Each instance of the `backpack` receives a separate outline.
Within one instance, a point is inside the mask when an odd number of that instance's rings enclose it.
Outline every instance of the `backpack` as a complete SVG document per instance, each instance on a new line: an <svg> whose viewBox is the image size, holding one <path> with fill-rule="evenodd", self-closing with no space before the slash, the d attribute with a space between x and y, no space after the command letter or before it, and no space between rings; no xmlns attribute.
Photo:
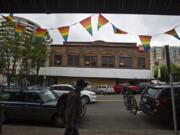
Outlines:
<svg viewBox="0 0 180 135"><path fill-rule="evenodd" d="M56 106L58 113L58 115L62 117L63 119L64 116L67 104L67 100L68 94L62 94L64 95L60 96L57 102Z"/></svg>

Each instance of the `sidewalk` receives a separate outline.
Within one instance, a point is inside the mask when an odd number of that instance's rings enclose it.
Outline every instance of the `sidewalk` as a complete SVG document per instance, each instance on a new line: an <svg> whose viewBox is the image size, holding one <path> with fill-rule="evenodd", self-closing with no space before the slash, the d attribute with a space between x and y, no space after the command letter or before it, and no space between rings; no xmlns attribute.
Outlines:
<svg viewBox="0 0 180 135"><path fill-rule="evenodd" d="M28 126L7 125L3 126L3 133L0 135L63 135L64 131L64 129L49 127L42 127ZM80 129L80 135L174 135L174 131L166 130L149 130L151 129L143 130L127 130L113 131L101 131L89 129Z"/></svg>

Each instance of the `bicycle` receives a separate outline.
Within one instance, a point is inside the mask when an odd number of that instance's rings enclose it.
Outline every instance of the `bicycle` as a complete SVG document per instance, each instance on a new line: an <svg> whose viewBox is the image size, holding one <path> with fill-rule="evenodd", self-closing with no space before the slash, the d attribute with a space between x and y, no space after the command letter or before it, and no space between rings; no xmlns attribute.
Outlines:
<svg viewBox="0 0 180 135"><path fill-rule="evenodd" d="M137 114L138 110L138 105L135 97L134 94L125 94L124 97L124 104L129 111L135 115Z"/></svg>

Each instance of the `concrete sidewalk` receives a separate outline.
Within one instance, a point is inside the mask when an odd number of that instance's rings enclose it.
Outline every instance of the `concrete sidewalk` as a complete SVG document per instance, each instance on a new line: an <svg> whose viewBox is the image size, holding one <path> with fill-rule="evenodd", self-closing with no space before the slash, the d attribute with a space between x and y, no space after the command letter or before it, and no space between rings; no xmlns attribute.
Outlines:
<svg viewBox="0 0 180 135"><path fill-rule="evenodd" d="M10 125L4 125L3 128L3 133L0 135L63 135L64 131L64 129L50 127L46 127L28 126ZM101 131L89 129L80 129L80 135L174 135L174 131L172 130L149 130L151 129L143 130L131 130L127 129L127 130L113 131Z"/></svg>

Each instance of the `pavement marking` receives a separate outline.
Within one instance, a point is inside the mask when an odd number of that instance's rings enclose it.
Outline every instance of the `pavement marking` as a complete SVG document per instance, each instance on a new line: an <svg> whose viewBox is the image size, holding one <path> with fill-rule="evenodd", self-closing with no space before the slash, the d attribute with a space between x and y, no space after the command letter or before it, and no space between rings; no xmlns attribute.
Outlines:
<svg viewBox="0 0 180 135"><path fill-rule="evenodd" d="M97 100L97 102L119 102L124 100Z"/></svg>

